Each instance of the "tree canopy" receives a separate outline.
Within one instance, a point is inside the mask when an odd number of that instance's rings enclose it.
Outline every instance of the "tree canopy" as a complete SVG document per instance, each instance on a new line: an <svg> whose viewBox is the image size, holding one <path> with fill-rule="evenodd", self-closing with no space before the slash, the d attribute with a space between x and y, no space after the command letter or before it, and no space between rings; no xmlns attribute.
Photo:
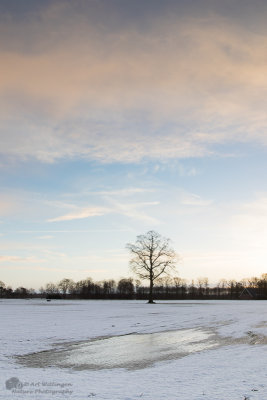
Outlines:
<svg viewBox="0 0 267 400"><path fill-rule="evenodd" d="M132 256L130 262L130 266L133 272L141 279L148 279L150 283L149 303L153 303L153 288L155 280L163 274L168 274L175 270L175 266L177 261L177 256L170 244L170 239L163 237L158 233L154 231L150 231L143 235L138 235L135 244L129 243L125 246L130 252Z"/></svg>

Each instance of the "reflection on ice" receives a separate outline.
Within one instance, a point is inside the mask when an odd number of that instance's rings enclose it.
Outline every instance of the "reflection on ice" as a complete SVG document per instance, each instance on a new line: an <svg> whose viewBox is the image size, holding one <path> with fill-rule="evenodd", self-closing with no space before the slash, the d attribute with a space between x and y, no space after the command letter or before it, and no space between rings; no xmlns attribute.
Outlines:
<svg viewBox="0 0 267 400"><path fill-rule="evenodd" d="M196 329L183 329L185 330L163 332L148 334L132 334L120 336L96 339L76 344L67 345L62 349L58 351L48 351L26 355L20 358L20 362L32 367L42 367L53 366L66 368L83 369L127 368L143 368L152 364L157 361L168 360L178 358L219 345L214 339L214 335L211 331Z"/></svg>
<svg viewBox="0 0 267 400"><path fill-rule="evenodd" d="M172 332L167 332L148 334L135 334L99 340L80 345L75 349L69 351L67 356L63 362L64 366L81 366L89 368L99 368L130 367L141 367L156 361L181 356L205 349L212 345L207 340L210 335L209 333L191 329L193 330L187 330Z"/></svg>

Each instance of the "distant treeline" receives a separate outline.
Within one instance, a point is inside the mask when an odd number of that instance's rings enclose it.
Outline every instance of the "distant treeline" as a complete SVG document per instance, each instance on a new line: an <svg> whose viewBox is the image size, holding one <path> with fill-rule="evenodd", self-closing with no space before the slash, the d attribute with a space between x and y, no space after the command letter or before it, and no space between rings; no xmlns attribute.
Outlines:
<svg viewBox="0 0 267 400"><path fill-rule="evenodd" d="M64 279L57 283L49 283L39 290L29 289L23 287L19 287L13 290L11 287L8 287L0 280L0 298L36 298L59 299L131 299L146 300L148 297L149 287L132 278L125 278L121 279L117 282L114 280L104 280L99 282L95 282L90 278L76 282L70 279ZM267 299L267 274L263 274L260 278L255 277L243 280L239 282L232 280L227 281L223 279L215 286L210 286L207 278L200 278L195 281L188 282L180 277L166 277L158 279L154 287L154 300L210 299Z"/></svg>

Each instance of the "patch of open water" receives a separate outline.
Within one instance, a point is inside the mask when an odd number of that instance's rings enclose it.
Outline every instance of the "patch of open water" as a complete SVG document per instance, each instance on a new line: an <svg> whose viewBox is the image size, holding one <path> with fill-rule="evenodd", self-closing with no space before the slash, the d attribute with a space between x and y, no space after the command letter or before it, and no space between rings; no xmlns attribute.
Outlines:
<svg viewBox="0 0 267 400"><path fill-rule="evenodd" d="M92 369L94 370L116 368L138 369L148 367L156 362L180 358L194 353L220 346L221 344L217 335L211 330L197 328L199 329L184 329L176 331L172 331L144 334L135 333L126 335L109 337L98 338L81 342L63 344L59 349L56 349L29 354L17 357L18 362L29 367L48 367L71 368L77 370Z"/></svg>

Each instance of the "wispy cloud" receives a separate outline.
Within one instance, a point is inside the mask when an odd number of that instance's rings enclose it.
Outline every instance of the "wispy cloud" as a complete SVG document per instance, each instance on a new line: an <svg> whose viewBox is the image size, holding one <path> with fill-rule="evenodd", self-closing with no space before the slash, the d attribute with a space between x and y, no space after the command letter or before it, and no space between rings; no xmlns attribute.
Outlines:
<svg viewBox="0 0 267 400"><path fill-rule="evenodd" d="M129 228L123 228L121 229L100 229L80 230L76 230L74 229L68 230L27 230L15 231L15 233L26 233L30 234L35 233L54 233L52 234L59 233L98 233L121 232L127 232L132 230Z"/></svg>
<svg viewBox="0 0 267 400"><path fill-rule="evenodd" d="M111 211L110 209L102 207L87 207L85 208L78 209L74 212L70 213L57 217L49 219L48 222L52 222L69 221L79 219L89 218L90 217L101 216L105 215Z"/></svg>
<svg viewBox="0 0 267 400"><path fill-rule="evenodd" d="M181 195L180 196L181 200L181 204L186 206L190 206L205 207L210 206L213 202L213 200L207 199L205 199L200 196L196 194L183 191L181 191Z"/></svg>
<svg viewBox="0 0 267 400"><path fill-rule="evenodd" d="M150 215L142 209L144 208L152 206L156 206L160 204L159 202L155 201L153 202L144 202L129 204L124 204L116 202L114 202L114 212L128 217L146 222L154 225L159 223L158 219Z"/></svg>
<svg viewBox="0 0 267 400"><path fill-rule="evenodd" d="M76 211L74 212L53 218L49 218L47 222L56 222L69 221L73 220L90 218L91 217L102 216L113 213L114 214L119 214L128 217L149 222L154 224L158 222L156 218L152 217L142 210L143 208L152 206L160 204L156 201L152 202L126 203L116 202L115 200L109 199L111 206L109 207L96 207L92 206L88 207L76 207Z"/></svg>
<svg viewBox="0 0 267 400"><path fill-rule="evenodd" d="M0 256L0 263L38 263L43 262L46 260L35 258L37 257L31 256L23 257L17 256L13 256L3 255L5 256Z"/></svg>
<svg viewBox="0 0 267 400"><path fill-rule="evenodd" d="M133 187L127 188L128 187L120 189L114 190L109 190L101 191L91 192L91 194L106 196L120 196L118 197L125 196L130 196L138 194L149 193L153 192L155 190L146 188Z"/></svg>

